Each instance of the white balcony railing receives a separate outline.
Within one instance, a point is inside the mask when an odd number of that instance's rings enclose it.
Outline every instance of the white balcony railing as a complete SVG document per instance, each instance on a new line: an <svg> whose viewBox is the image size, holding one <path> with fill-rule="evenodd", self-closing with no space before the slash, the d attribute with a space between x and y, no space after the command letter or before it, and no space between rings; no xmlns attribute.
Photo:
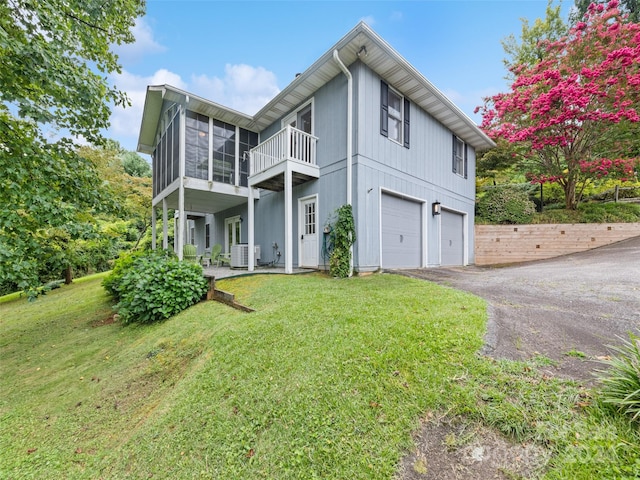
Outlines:
<svg viewBox="0 0 640 480"><path fill-rule="evenodd" d="M305 164L316 166L316 151L317 137L306 133L288 125L280 131L250 151L250 174L254 175L264 171L277 164L283 161L296 161Z"/></svg>

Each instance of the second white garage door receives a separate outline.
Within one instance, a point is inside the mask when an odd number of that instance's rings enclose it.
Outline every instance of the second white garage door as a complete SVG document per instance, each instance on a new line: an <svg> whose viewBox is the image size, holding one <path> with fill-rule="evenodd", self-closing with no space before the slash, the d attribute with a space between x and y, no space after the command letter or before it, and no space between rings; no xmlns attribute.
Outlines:
<svg viewBox="0 0 640 480"><path fill-rule="evenodd" d="M388 194L382 194L381 198L382 262L382 268L418 268L422 266L422 203L412 201Z"/></svg>
<svg viewBox="0 0 640 480"><path fill-rule="evenodd" d="M464 265L464 215L442 209L441 217L441 265L445 266Z"/></svg>

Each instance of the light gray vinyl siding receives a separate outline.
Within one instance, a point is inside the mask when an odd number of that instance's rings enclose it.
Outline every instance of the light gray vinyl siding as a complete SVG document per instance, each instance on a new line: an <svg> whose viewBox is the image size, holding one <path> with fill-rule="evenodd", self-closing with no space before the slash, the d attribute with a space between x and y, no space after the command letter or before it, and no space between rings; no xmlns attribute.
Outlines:
<svg viewBox="0 0 640 480"><path fill-rule="evenodd" d="M354 145L354 207L358 240L354 247L355 263L360 271L375 270L381 265L381 232L380 213L382 192L404 195L425 203L426 211L426 224L422 226L427 245L426 266L436 266L440 264L440 234L437 219L431 215L431 204L436 201L449 208L466 214L468 237L466 244L468 262L473 263L473 228L475 193L475 153L472 147L468 148L468 179L463 178L452 171L452 132L411 101L410 148L405 148L380 134L380 77L359 61L353 66L354 80L357 96L355 120L356 138ZM401 86L389 85L402 93Z"/></svg>
<svg viewBox="0 0 640 480"><path fill-rule="evenodd" d="M381 214L382 196L388 194L401 198L405 197L421 205L421 236L426 244L426 254L421 250L420 262L424 266L440 266L440 244L441 232L438 219L431 214L431 203L438 201L449 210L464 214L461 218L467 222L465 243L468 262L473 263L473 229L475 190L475 151L468 147L468 179L463 178L452 171L452 132L411 102L411 143L408 149L380 135L380 78L360 61L349 67L354 77L353 186L353 206L356 219L357 241L354 247L354 264L357 271L372 271L381 267L382 235ZM321 268L329 262L323 255L323 226L328 223L334 210L346 202L346 167L347 81L341 73L314 93L313 132L318 139L317 159L321 177L292 189L293 238L292 251L293 267L298 266L298 199L318 194L318 261ZM261 246L261 258L262 262L275 261L282 267L285 259L284 192L263 191L255 204L255 244ZM247 210L245 206L215 215L214 233L217 243L224 243L224 218L235 215L246 215ZM280 118L261 133L261 142L282 129ZM242 224L243 241L247 241L247 221ZM310 99L306 99L290 109L294 111ZM402 93L401 86L389 85ZM291 112L283 112L283 118ZM277 249L271 248L275 242Z"/></svg>
<svg viewBox="0 0 640 480"><path fill-rule="evenodd" d="M380 134L380 77L360 62L357 69L358 84L358 121L356 153L362 157L381 163L390 168L414 177L418 180L428 182L467 198L475 199L475 151L469 146L469 174L467 180L452 172L452 132L424 111L411 102L411 146L407 149ZM390 86L402 90L390 83Z"/></svg>
<svg viewBox="0 0 640 480"><path fill-rule="evenodd" d="M346 202L346 162L347 82L344 75L338 75L314 93L313 127L314 135L318 137L317 152L317 162L320 169L320 178L306 183L294 188L292 193L293 229L293 264L297 267L299 242L298 229L298 199L318 194L317 208L319 233L318 240L318 260L321 267L328 263L328 259L322 256L323 239L322 227L327 224L330 216L337 208ZM279 265L284 265L284 192L263 191L255 209L255 243L261 245L262 260L269 261L275 258L271 246L276 242L281 253ZM305 103L310 99L306 99L285 114L276 122L262 132L261 141L265 140L280 130L282 119Z"/></svg>

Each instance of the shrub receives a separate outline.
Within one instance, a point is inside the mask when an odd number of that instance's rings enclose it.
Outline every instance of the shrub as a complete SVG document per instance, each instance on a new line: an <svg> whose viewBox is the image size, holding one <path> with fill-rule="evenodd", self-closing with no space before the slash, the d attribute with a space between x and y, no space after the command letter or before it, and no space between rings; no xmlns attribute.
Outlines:
<svg viewBox="0 0 640 480"><path fill-rule="evenodd" d="M341 278L345 278L349 276L351 268L351 246L356 242L356 234L351 205L346 204L338 208L335 213L336 219L331 229L331 238L332 250L330 256L330 271L331 275Z"/></svg>
<svg viewBox="0 0 640 480"><path fill-rule="evenodd" d="M506 186L508 187L493 188L487 191L485 195L477 202L477 214L480 221L484 221L492 224L522 224L531 223L535 213L535 205L528 197L527 191L521 188Z"/></svg>
<svg viewBox="0 0 640 480"><path fill-rule="evenodd" d="M117 280L109 287L116 291L120 300L115 307L124 323L149 323L165 319L178 313L199 301L206 292L207 288L207 283L202 274L202 269L200 265L188 262L182 262L161 252L151 252L133 258L132 262L127 266L130 260L123 260L120 272L123 276Z"/></svg>
<svg viewBox="0 0 640 480"><path fill-rule="evenodd" d="M118 258L114 263L111 273L103 280L102 285L107 291L111 295L118 300L120 299L120 289L124 276L133 266L135 260L143 255L145 252L141 251L122 252Z"/></svg>
<svg viewBox="0 0 640 480"><path fill-rule="evenodd" d="M640 422L640 337L630 333L629 340L624 340L621 346L608 347L615 353L608 359L600 361L609 367L605 370L599 370L596 374L601 386L601 398L604 403L612 406L619 412L630 416L632 421Z"/></svg>

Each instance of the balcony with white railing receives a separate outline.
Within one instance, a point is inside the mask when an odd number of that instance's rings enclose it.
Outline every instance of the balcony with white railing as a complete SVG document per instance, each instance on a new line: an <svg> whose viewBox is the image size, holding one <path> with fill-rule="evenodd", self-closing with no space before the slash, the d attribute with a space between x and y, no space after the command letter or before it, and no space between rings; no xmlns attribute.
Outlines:
<svg viewBox="0 0 640 480"><path fill-rule="evenodd" d="M316 162L316 149L318 138L288 125L277 133L256 147L250 150L250 170L249 185L255 187L264 188L269 190L280 191L284 190L284 173L287 167L291 169L292 175L292 181L294 186L319 177L319 169Z"/></svg>

